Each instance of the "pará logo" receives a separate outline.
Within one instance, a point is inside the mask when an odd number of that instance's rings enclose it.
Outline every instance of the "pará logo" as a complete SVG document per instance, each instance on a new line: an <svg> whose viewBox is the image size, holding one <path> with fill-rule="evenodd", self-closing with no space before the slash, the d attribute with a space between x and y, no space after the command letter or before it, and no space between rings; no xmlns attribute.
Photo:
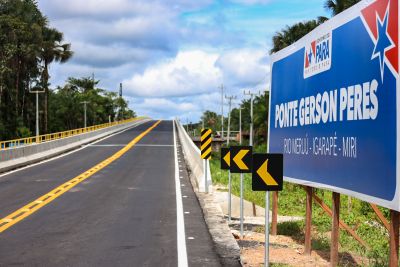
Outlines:
<svg viewBox="0 0 400 267"><path fill-rule="evenodd" d="M331 66L332 50L332 33L330 32L321 37L307 44L305 48L304 65L304 78L307 78L328 70L329 70Z"/></svg>

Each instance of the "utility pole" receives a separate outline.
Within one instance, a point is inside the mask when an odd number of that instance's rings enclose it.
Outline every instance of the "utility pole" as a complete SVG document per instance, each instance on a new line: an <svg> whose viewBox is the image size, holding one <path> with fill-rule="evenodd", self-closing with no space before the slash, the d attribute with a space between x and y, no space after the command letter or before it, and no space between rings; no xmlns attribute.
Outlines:
<svg viewBox="0 0 400 267"><path fill-rule="evenodd" d="M241 145L242 143L242 109L239 105L239 141Z"/></svg>
<svg viewBox="0 0 400 267"><path fill-rule="evenodd" d="M230 126L231 111L232 101L234 99L236 99L236 96L225 96L226 99L228 99L229 106L228 119L228 128L227 141L227 145L229 148ZM228 192L228 213L229 221L231 221L231 182L231 173L229 170L228 175L228 181L229 179L228 185L229 187Z"/></svg>
<svg viewBox="0 0 400 267"><path fill-rule="evenodd" d="M250 123L250 144L248 145L252 146L253 144L253 106L254 96L259 95L260 95L260 92L256 93L251 93L250 90L248 92L244 91L244 95L249 95L250 97L250 114L251 118Z"/></svg>
<svg viewBox="0 0 400 267"><path fill-rule="evenodd" d="M119 112L119 116L123 115L122 112L122 83L120 83L119 94L120 101L119 105L120 103Z"/></svg>
<svg viewBox="0 0 400 267"><path fill-rule="evenodd" d="M87 126L87 104L91 102L88 101L82 101L81 104L84 104L84 128L88 127Z"/></svg>
<svg viewBox="0 0 400 267"><path fill-rule="evenodd" d="M39 135L39 94L37 90L36 95L36 139L38 139Z"/></svg>
<svg viewBox="0 0 400 267"><path fill-rule="evenodd" d="M34 87L32 91L31 86L29 83L29 92L31 93L35 93L36 95L36 133L36 143L39 143L39 134L40 136L39 129L39 93L43 93L46 91L42 90L39 90L39 87L35 86Z"/></svg>
<svg viewBox="0 0 400 267"><path fill-rule="evenodd" d="M228 117L228 122L227 139L227 146L229 146L230 129L230 125L231 113L232 100L237 98L235 97L237 96L225 96L226 99L228 99L229 106Z"/></svg>
<svg viewBox="0 0 400 267"><path fill-rule="evenodd" d="M224 87L222 83L220 87L221 91L221 128L222 126L221 131L221 136L223 142L224 134L224 115L223 111L224 101Z"/></svg>

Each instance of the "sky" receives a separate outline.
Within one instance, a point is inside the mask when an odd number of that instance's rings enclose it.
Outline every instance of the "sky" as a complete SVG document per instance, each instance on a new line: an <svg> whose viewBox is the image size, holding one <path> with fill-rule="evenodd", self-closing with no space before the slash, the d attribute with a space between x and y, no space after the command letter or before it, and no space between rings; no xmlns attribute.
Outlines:
<svg viewBox="0 0 400 267"><path fill-rule="evenodd" d="M287 25L321 16L330 16L323 6L324 0L132 0L38 0L39 8L48 18L51 26L64 33L65 42L71 43L74 55L71 60L63 64L53 63L50 68L51 87L62 86L68 77L90 77L94 74L96 80L100 80L99 87L111 91L118 91L119 83L123 83L123 97L129 101L129 106L139 115L149 116L155 119L170 119L179 118L184 121L199 122L202 112L209 110L221 113L221 92L219 88L223 83L225 95L236 95L235 105L239 104L245 97L242 90L249 90L255 93L267 90L269 77L269 52L272 42L272 36ZM224 106L226 117L227 101Z"/></svg>

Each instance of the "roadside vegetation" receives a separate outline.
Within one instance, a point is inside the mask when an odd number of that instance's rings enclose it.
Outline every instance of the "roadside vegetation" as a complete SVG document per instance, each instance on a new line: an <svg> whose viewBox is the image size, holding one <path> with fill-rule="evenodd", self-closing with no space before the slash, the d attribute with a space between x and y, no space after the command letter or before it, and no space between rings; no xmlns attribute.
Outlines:
<svg viewBox="0 0 400 267"><path fill-rule="evenodd" d="M64 86L51 89L49 69L54 62L63 63L71 59L73 55L71 44L64 42L63 33L54 28L50 27L47 17L41 13L35 0L0 0L0 140L6 140L23 137L31 136L35 128L35 114L36 106L35 95L29 91L45 91L39 95L40 125L40 133L46 133L60 131L83 127L83 106L82 101L89 101L88 108L88 125L105 123L109 121L109 115L111 120L129 118L135 115L133 111L127 108L128 103L114 93L97 87L99 81L92 78L69 78Z"/></svg>
<svg viewBox="0 0 400 267"><path fill-rule="evenodd" d="M367 244L369 248L364 247L345 230L340 230L340 249L341 255L355 254L363 257L367 260L366 265L371 266L388 266L389 250L389 236L388 231L374 212L369 203L342 195L341 200L340 219L352 228ZM277 52L295 42L321 24L329 18L320 17L313 20L300 22L286 27L275 34L272 40L273 46L269 53ZM279 194L278 211L279 215L305 216L306 194L302 186L288 183L284 183L284 189ZM254 99L254 152L266 152L268 110L269 94L265 92ZM313 213L312 217L313 233L312 248L316 250L329 251L330 243L331 219L317 203L313 200ZM242 108L242 116L243 144L247 145L249 141L248 135L250 124L250 100L246 99L241 102L238 107L231 110L231 129L235 131L239 130L239 108ZM203 122L205 127L213 129L213 133L221 130L221 116L211 111L205 111L199 123L186 125L192 134L199 133ZM287 222L278 224L278 234L291 236L300 242L304 242L304 233L305 221ZM228 172L220 169L220 153L213 153L210 165L214 183L227 188L228 182ZM251 187L251 174L244 174L244 195L245 199L263 207L265 206L265 192L252 192ZM327 0L323 5L333 16L339 13L360 1L358 0ZM315 188L316 194L327 206L332 207L332 192ZM240 196L240 179L238 174L232 174L232 194ZM390 213L388 209L379 207L385 218L389 221ZM225 132L228 126L225 117L224 126ZM238 145L238 143L231 143L231 145Z"/></svg>
<svg viewBox="0 0 400 267"><path fill-rule="evenodd" d="M365 257L369 266L388 266L389 244L389 233L383 225L368 203L357 199L342 195L341 200L340 219L348 225L367 243L370 248L366 249L345 230L340 230L340 252L344 255L351 253ZM306 193L302 186L285 182L283 191L279 192L278 211L278 215L299 216L305 217L306 201ZM319 205L313 202L312 221L313 228L312 245L312 249L329 252L330 246L331 219ZM281 223L278 224L278 234L291 236L300 243L304 243L305 220ZM213 181L213 183L227 188L228 184L228 171L220 169L220 155L217 153L213 153L210 165ZM244 174L244 198L262 207L265 207L265 192L253 192L251 188L251 174ZM316 189L317 196L322 199L327 206L332 207L332 193L326 190ZM240 196L240 174L232 174L232 194ZM391 214L387 208L379 208L388 221ZM260 228L261 233L264 230ZM259 145L256 150L260 149Z"/></svg>

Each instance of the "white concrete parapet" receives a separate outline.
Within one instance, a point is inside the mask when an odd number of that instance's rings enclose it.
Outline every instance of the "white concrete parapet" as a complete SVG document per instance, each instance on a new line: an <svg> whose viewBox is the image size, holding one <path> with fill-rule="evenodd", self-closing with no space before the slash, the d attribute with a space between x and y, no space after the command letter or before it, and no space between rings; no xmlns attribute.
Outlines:
<svg viewBox="0 0 400 267"><path fill-rule="evenodd" d="M204 168L205 160L201 159L200 149L195 145L189 136L184 128L178 120L175 121L177 127L178 137L181 143L185 159L191 171L195 178L199 192L205 192L205 181ZM207 172L208 192L212 192L212 179L210 170L210 166L211 165L207 164Z"/></svg>
<svg viewBox="0 0 400 267"><path fill-rule="evenodd" d="M38 162L61 154L77 148L83 145L117 132L121 131L128 128L145 122L148 119L139 119L139 120L122 124L120 124L86 133L79 134L73 136L55 140L37 144L33 144L4 150L0 150L0 173Z"/></svg>

